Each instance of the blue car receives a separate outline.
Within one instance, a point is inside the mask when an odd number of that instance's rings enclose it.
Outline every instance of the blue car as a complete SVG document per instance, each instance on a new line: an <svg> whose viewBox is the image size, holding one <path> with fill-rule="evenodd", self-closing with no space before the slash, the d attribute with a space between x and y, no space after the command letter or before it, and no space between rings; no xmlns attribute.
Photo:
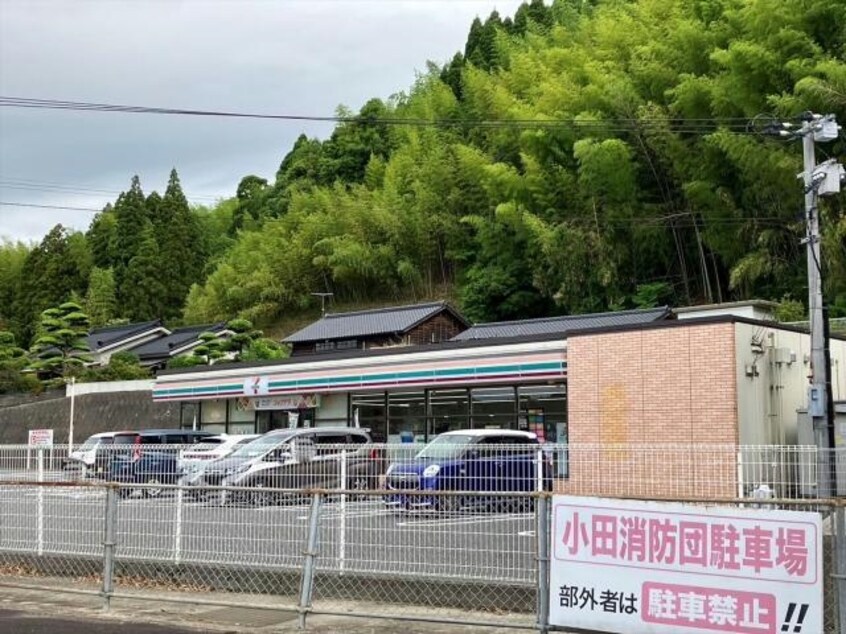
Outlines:
<svg viewBox="0 0 846 634"><path fill-rule="evenodd" d="M124 484L133 484L144 483L152 486L138 490L148 497L157 497L163 490L155 485L164 484L176 484L180 475L177 460L177 455L171 451L153 451L145 451L140 456L129 454L122 454L113 456L108 473L108 481ZM120 487L119 492L122 497L128 497L137 491L130 487Z"/></svg>
<svg viewBox="0 0 846 634"><path fill-rule="evenodd" d="M155 485L166 484L176 484L181 474L179 460L181 449L215 434L210 432L187 430L147 430L138 432L133 444L124 446L112 453L105 476L108 481L124 484L146 484L150 486L137 490L149 497L157 497L163 490ZM137 491L131 487L122 487L118 490L121 496L128 497Z"/></svg>
<svg viewBox="0 0 846 634"><path fill-rule="evenodd" d="M402 510L431 510L453 512L471 508L498 508L531 507L532 498L522 495L510 497L485 495L491 493L526 493L540 489L551 490L552 467L534 432L483 429L447 432L436 437L411 459L391 464L386 474L386 485L389 493L386 497L387 506ZM453 495L435 495L446 491L460 493ZM538 462L542 465L539 483ZM422 492L413 494L409 491Z"/></svg>

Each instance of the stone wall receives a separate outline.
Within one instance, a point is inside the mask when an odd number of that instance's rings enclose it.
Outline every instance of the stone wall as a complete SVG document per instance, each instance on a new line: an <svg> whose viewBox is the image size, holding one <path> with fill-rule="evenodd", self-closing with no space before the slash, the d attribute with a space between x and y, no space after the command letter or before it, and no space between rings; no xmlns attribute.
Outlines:
<svg viewBox="0 0 846 634"><path fill-rule="evenodd" d="M92 434L103 431L128 430L151 428L179 428L180 403L154 403L150 391L102 393L76 396L75 403L74 441L79 444ZM55 443L67 442L70 407L70 399L59 392L32 398L0 399L0 444L10 444L27 443L28 429L53 428Z"/></svg>

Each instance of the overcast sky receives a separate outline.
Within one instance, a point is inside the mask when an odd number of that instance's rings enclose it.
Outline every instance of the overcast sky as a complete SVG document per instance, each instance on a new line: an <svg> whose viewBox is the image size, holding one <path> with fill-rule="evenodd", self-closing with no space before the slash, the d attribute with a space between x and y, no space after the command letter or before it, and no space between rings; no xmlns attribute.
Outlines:
<svg viewBox="0 0 846 634"><path fill-rule="evenodd" d="M441 64L463 47L472 18L495 9L512 16L519 0L322 0L134 1L0 0L0 95L74 101L287 114L331 115L340 103L356 109L372 96L384 98L410 87L416 71L424 70L428 59ZM233 195L240 177L255 173L272 180L279 163L300 132L325 138L332 126L319 124L0 108L0 202L99 208L127 187L132 174L139 174L145 192L164 189L170 168L177 167L188 198L202 204ZM94 213L0 205L0 237L38 241L56 222L84 230Z"/></svg>

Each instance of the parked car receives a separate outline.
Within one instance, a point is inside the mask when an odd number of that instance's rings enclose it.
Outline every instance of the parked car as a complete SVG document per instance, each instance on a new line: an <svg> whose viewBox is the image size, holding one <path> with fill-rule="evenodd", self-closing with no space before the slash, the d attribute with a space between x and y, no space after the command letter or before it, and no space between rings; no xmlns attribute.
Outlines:
<svg viewBox="0 0 846 634"><path fill-rule="evenodd" d="M436 437L410 460L393 463L387 470L386 486L391 493L385 497L387 506L402 510L440 510L453 512L472 507L528 506L531 499L525 496L510 498L484 495L493 492L530 492L538 488L538 450L541 446L535 433L520 431L481 429L446 432ZM544 454L541 458L542 487L550 490L552 470L548 457ZM462 492L461 495L425 495L403 493L409 491Z"/></svg>
<svg viewBox="0 0 846 634"><path fill-rule="evenodd" d="M179 472L179 483L187 486L194 487L201 484L204 470L216 461L231 455L234 451L260 437L260 434L240 435L232 435L222 434L204 439L199 443L183 451L177 465ZM187 495L194 499L202 499L207 496L200 489L192 488L187 490Z"/></svg>
<svg viewBox="0 0 846 634"><path fill-rule="evenodd" d="M251 434L237 435L221 434L201 439L198 443L182 451L179 461L179 469L184 474L204 467L213 461L227 456L241 446L250 442L260 436L259 434Z"/></svg>
<svg viewBox="0 0 846 634"><path fill-rule="evenodd" d="M111 432L103 432L91 435L82 445L72 452L64 464L65 470L81 470L84 475L101 476L107 468L113 454L119 448L133 445L137 436L137 432L127 431L113 431Z"/></svg>
<svg viewBox="0 0 846 634"><path fill-rule="evenodd" d="M137 432L133 443L127 446L125 450L117 452L111 457L106 475L107 480L127 484L138 484L143 483L151 485L176 483L180 475L178 461L181 445L194 444L201 439L214 436L211 432L188 430L146 430ZM149 497L159 496L162 489L153 486L142 490ZM131 495L134 491L126 486L119 489L123 496Z"/></svg>
<svg viewBox="0 0 846 634"><path fill-rule="evenodd" d="M203 484L213 486L250 487L252 491L233 494L224 490L220 491L219 502L243 501L262 506L298 497L267 490L275 488L295 489L316 488L337 488L341 483L342 458L346 461L346 488L363 490L376 487L385 467L379 451L373 448L368 430L343 427L273 431L239 448L228 457L211 463L203 470L201 480Z"/></svg>

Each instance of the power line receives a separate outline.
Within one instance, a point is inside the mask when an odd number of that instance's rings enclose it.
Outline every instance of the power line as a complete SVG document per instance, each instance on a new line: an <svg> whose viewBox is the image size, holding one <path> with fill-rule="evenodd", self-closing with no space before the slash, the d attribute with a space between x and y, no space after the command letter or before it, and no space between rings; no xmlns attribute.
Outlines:
<svg viewBox="0 0 846 634"><path fill-rule="evenodd" d="M30 208L53 209L64 210L79 211L94 212L98 213L102 211L102 209L79 207L57 205L41 204L18 202L4 201L0 201L0 205L4 206L25 207Z"/></svg>
<svg viewBox="0 0 846 634"><path fill-rule="evenodd" d="M435 119L392 117L346 116L327 116L296 114L280 114L128 105L0 96L0 107L141 114L158 114L203 117L211 117L346 124L433 127L522 128L554 129L565 128L594 128L611 132L630 131L639 127L655 125L672 125L674 131L696 133L709 132L718 127L747 131L749 126L748 118L700 118L654 117L632 118L618 117L606 119L586 120L575 118L541 119L459 119Z"/></svg>
<svg viewBox="0 0 846 634"><path fill-rule="evenodd" d="M80 195L105 194L113 196L118 196L122 191L91 188L79 186L65 185L19 179L0 179L0 189L13 189L27 191L52 192L66 194ZM205 195L185 196L190 201L197 201L204 200L210 202L214 202L226 196L211 196Z"/></svg>

